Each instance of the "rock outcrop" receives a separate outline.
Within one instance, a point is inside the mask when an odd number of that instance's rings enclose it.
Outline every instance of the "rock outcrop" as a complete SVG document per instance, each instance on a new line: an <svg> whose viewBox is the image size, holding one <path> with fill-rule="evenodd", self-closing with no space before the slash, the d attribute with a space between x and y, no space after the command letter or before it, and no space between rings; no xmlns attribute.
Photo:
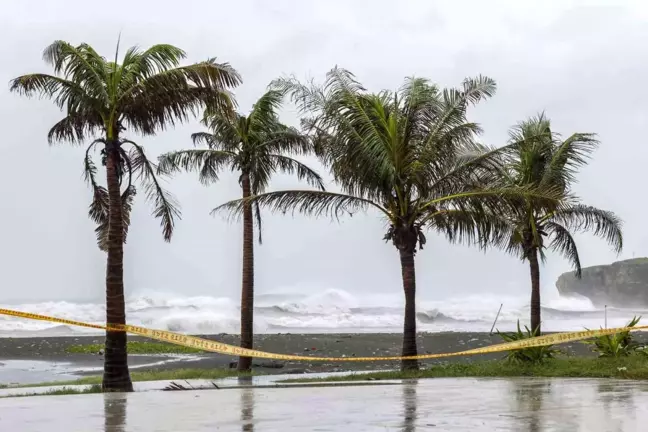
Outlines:
<svg viewBox="0 0 648 432"><path fill-rule="evenodd" d="M566 296L577 294L589 298L596 307L608 306L625 308L648 307L648 258L636 258L633 259L615 262L609 265L592 266L582 269L582 279L577 279L574 272L563 273L558 279L556 285L560 294Z"/></svg>

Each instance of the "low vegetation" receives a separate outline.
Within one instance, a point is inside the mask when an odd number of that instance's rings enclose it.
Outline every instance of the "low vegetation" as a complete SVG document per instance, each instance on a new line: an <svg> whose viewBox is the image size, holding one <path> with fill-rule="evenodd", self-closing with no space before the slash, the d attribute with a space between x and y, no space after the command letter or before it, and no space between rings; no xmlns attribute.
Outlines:
<svg viewBox="0 0 648 432"><path fill-rule="evenodd" d="M97 393L101 393L102 389L100 384L95 384L88 387L79 389L79 388L64 387L60 388L53 389L40 393L29 393L10 395L0 397L2 398L18 397L37 396L46 396L69 395L86 394Z"/></svg>
<svg viewBox="0 0 648 432"><path fill-rule="evenodd" d="M553 345L545 345L547 346L531 347L506 352L505 360L508 362L521 364L528 363L541 363L548 359L552 359L562 351L554 348ZM519 320L517 323L517 332L505 333L497 332L500 337L506 342L515 342L526 339L532 338L538 336L538 329L532 331L525 325L525 331L521 330Z"/></svg>
<svg viewBox="0 0 648 432"><path fill-rule="evenodd" d="M128 354L190 354L205 353L205 351L193 348L161 342L129 341L127 344L127 348ZM65 351L72 354L96 354L104 351L104 344L80 344L69 346Z"/></svg>
<svg viewBox="0 0 648 432"><path fill-rule="evenodd" d="M396 371L361 373L356 373L343 376L334 376L322 378L305 378L280 381L284 383L297 383L379 380L456 377L564 377L589 378L644 379L648 379L648 359L644 355L634 354L629 356L620 358L599 358L565 357L548 359L539 363L524 363L502 360L443 364L433 365L428 369L417 371Z"/></svg>
<svg viewBox="0 0 648 432"><path fill-rule="evenodd" d="M604 335L584 342L593 345L593 350L599 354L599 357L625 357L637 353L648 354L645 350L646 347L636 341L630 331L626 331L608 335ZM635 327L639 322L641 317L635 317L624 327Z"/></svg>

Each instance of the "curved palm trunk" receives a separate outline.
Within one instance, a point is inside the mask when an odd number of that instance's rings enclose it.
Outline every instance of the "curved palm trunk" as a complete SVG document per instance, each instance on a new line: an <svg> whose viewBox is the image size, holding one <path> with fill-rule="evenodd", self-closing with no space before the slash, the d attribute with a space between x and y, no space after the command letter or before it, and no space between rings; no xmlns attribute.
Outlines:
<svg viewBox="0 0 648 432"><path fill-rule="evenodd" d="M254 297L254 268L253 217L251 204L246 204L243 210L243 254L242 277L241 308L241 340L240 347L249 349L253 348L253 319ZM243 173L241 180L243 198L251 197L250 179L248 173ZM239 357L238 366L238 371L251 371L252 357Z"/></svg>
<svg viewBox="0 0 648 432"><path fill-rule="evenodd" d="M416 292L415 269L414 251L407 247L407 250L399 249L402 273L403 286L405 297L405 309L403 339L402 352L402 356L413 356L417 355L416 307L415 302ZM401 370L418 370L419 366L417 360L403 360L401 363Z"/></svg>
<svg viewBox="0 0 648 432"><path fill-rule="evenodd" d="M531 287L531 300L530 304L531 316L531 329L537 331L537 335L541 335L541 311L540 288L540 274L538 258L538 253L536 248L532 248L528 257L530 265Z"/></svg>
<svg viewBox="0 0 648 432"><path fill-rule="evenodd" d="M106 161L107 179L107 186L109 198L109 222L106 279L106 319L108 324L125 324L125 308L123 278L123 224L120 188L117 169L117 159L109 144L107 148L109 154ZM106 331L104 371L102 386L103 391L134 391L128 369L127 352L127 337L125 332Z"/></svg>

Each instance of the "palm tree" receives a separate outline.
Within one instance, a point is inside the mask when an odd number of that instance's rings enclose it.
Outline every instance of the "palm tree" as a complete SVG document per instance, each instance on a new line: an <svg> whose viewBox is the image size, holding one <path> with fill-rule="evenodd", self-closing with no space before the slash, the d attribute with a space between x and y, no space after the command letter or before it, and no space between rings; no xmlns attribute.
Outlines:
<svg viewBox="0 0 648 432"><path fill-rule="evenodd" d="M495 91L495 83L489 78L466 79L460 89L440 89L423 79L407 79L399 90L369 94L348 71L336 68L329 72L324 85L302 84L294 79L279 79L274 85L283 91L289 91L301 110L313 116L303 120L303 124L314 140L318 154L329 167L342 192L330 192L306 190L289 190L258 194L249 199L229 202L216 209L240 213L250 202L279 211L296 210L312 216L329 215L334 217L370 208L382 215L388 227L384 240L391 241L399 252L405 298L403 356L417 356L415 294L415 252L426 244L425 230L435 230L443 234L452 242L476 243L482 246L502 241L502 231L505 227L500 217L507 206L507 199L517 203L521 197L535 196L542 201L549 199L538 193L518 188L493 189L487 186L500 170L499 161L506 148L493 150L477 144L474 138L480 131L479 125L466 121L466 111L469 106L491 96ZM402 369L418 369L417 359L407 359L402 362Z"/></svg>
<svg viewBox="0 0 648 432"><path fill-rule="evenodd" d="M573 233L590 231L608 241L617 253L622 250L623 241L621 229L622 221L613 213L580 203L571 196L571 184L576 181L575 176L579 168L587 163L590 155L598 145L595 134L575 133L563 141L558 134L552 132L550 122L543 113L517 125L510 131L510 142L516 150L509 159L505 169L505 181L508 186L550 188L558 192L561 197L554 208L549 207L539 208L531 202L525 202L508 216L512 231L507 249L529 263L531 280L530 318L532 331L537 335L541 335L541 314L539 258L544 261L547 248L559 253L572 263L577 277L581 277L581 264Z"/></svg>
<svg viewBox="0 0 648 432"><path fill-rule="evenodd" d="M180 214L172 196L163 189L155 174L155 166L146 156L142 146L122 135L127 128L141 135L150 135L187 119L204 105L228 105L232 103L226 89L236 86L240 81L239 74L227 64L219 64L213 59L186 66L179 66L185 51L170 45L155 45L143 51L135 47L129 48L119 64L119 45L111 62L100 55L88 44L73 45L63 41L56 41L45 49L43 59L54 68L54 75L38 73L21 76L11 81L11 90L27 96L37 95L51 99L66 115L49 130L48 140L81 143L87 138L97 138L87 147L84 168L85 176L94 193L89 215L97 224L98 245L107 252L106 285L106 317L109 324L125 324L123 273L123 245L129 223L130 207L135 194L132 179L140 180L147 199L153 202L153 216L160 218L165 240L170 240L175 220ZM106 338L103 384L103 391L133 391L127 363L126 333L117 331L107 331ZM96 167L90 154L98 146L101 150L102 162L106 169L107 187L100 186L96 177Z"/></svg>
<svg viewBox="0 0 648 432"><path fill-rule="evenodd" d="M206 111L203 123L211 131L192 134L193 145L203 145L207 148L185 150L168 153L160 157L159 172L168 174L182 170L198 172L200 181L205 184L217 181L219 173L226 168L238 172L243 199L266 192L272 173L279 171L295 175L324 191L323 179L314 171L290 156L310 154L312 147L309 138L296 130L281 124L276 113L284 97L280 91L270 90L256 102L248 116L220 109ZM253 218L257 222L259 238L261 244L261 216L258 205L247 204L243 209L243 252L241 306L241 348L253 348L254 267L254 238ZM240 357L238 364L238 371L249 371L251 367L251 357Z"/></svg>

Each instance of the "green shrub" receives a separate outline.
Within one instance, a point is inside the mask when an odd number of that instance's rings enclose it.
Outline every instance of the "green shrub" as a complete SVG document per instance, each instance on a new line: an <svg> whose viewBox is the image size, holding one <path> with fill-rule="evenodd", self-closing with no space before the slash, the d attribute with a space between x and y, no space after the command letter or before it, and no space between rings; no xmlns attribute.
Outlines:
<svg viewBox="0 0 648 432"><path fill-rule="evenodd" d="M520 349L508 351L504 358L508 362L519 364L524 363L541 363L548 359L554 358L556 354L560 353L561 351L553 348L553 345L547 345L547 346L520 348ZM497 334L506 342L513 342L531 338L537 336L537 330L532 331L525 325L525 331L521 331L519 320L517 321L517 331L510 333L501 333L498 329Z"/></svg>
<svg viewBox="0 0 648 432"><path fill-rule="evenodd" d="M593 350L599 353L599 357L626 357L633 353L638 352L647 355L648 354L644 349L645 347L635 341L630 331L623 331L625 332L616 333L612 335L605 335L597 337L592 340L588 340L583 342L594 346ZM640 321L641 317L634 317L625 327L634 327Z"/></svg>

